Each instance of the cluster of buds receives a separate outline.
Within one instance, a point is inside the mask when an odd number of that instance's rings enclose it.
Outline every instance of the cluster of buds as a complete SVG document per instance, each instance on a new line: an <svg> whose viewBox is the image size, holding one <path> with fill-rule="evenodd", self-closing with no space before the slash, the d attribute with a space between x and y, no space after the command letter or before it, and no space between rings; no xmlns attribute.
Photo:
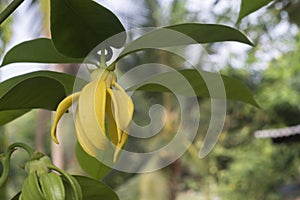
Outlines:
<svg viewBox="0 0 300 200"><path fill-rule="evenodd" d="M19 200L63 200L68 199L83 200L81 187L75 178L61 169L60 169L54 165L49 157L44 155L40 152L34 151L29 147L22 143L14 143L8 148L7 152L0 154L0 163L2 167L2 173L0 177L0 187L5 183L8 177L10 169L10 157L14 151L18 148L22 148L26 150L30 157L29 161L26 163L24 168L28 175L23 184L21 192L19 195ZM72 189L72 197L67 197L66 189L65 188L65 184L69 184Z"/></svg>

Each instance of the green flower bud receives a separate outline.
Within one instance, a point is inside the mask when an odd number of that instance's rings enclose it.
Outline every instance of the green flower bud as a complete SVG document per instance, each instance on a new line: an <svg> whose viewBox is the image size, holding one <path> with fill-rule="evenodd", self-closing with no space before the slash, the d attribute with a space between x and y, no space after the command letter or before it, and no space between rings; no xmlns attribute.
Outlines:
<svg viewBox="0 0 300 200"><path fill-rule="evenodd" d="M50 158L46 156L43 156L35 160L28 161L25 165L25 171L29 174L23 185L21 193L19 200L66 200L66 192L63 183L63 179L66 179L69 184L70 184L73 191L73 196L75 200L82 200L82 195L81 188L77 181L73 177L62 170L53 165ZM55 173L54 171L58 172L59 174Z"/></svg>
<svg viewBox="0 0 300 200"><path fill-rule="evenodd" d="M21 194L19 197L19 200L45 200L45 196L43 194L39 183L38 178L35 172L31 172L26 179L23 184Z"/></svg>
<svg viewBox="0 0 300 200"><path fill-rule="evenodd" d="M62 179L61 178L58 174L54 173L44 173L39 176L39 180L42 190L43 193L45 197L45 199L50 200L65 200L65 191Z"/></svg>

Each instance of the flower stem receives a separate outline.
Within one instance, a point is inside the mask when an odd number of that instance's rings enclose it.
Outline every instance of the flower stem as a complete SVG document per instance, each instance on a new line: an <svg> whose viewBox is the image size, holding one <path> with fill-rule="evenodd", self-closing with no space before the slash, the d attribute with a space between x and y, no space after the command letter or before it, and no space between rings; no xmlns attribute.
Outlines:
<svg viewBox="0 0 300 200"><path fill-rule="evenodd" d="M0 25L20 6L20 4L24 2L24 0L12 0L14 1L10 3L0 14Z"/></svg>
<svg viewBox="0 0 300 200"><path fill-rule="evenodd" d="M0 154L0 166L2 167L2 171L0 175L0 187L2 187L7 180L9 175L10 169L10 158L12 154L16 149L17 148L21 148L25 150L29 155L31 158L33 154L33 150L27 145L22 143L13 143L13 144L9 146L6 153L4 153Z"/></svg>
<svg viewBox="0 0 300 200"><path fill-rule="evenodd" d="M18 147L19 148L21 148L25 150L28 154L30 158L34 155L34 152L32 148L27 145L23 143L15 143L11 144L8 148L8 152L10 152L14 150L14 149Z"/></svg>
<svg viewBox="0 0 300 200"><path fill-rule="evenodd" d="M105 68L107 67L106 63L105 48L106 47L102 47L101 49L100 62L100 68L106 69Z"/></svg>
<svg viewBox="0 0 300 200"><path fill-rule="evenodd" d="M10 152L0 154L0 166L2 167L2 171L0 175L0 188L4 185L8 178L10 170L10 157L13 152L14 151L10 151Z"/></svg>
<svg viewBox="0 0 300 200"><path fill-rule="evenodd" d="M114 71L115 69L115 62L114 62L106 68L108 69L106 70L110 71Z"/></svg>

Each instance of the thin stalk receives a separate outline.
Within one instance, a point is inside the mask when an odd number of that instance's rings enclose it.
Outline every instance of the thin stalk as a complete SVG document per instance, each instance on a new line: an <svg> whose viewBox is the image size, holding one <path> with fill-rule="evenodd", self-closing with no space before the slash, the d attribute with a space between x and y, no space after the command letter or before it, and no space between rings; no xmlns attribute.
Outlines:
<svg viewBox="0 0 300 200"><path fill-rule="evenodd" d="M101 49L100 62L100 67L104 69L107 67L106 63L105 48L106 47L102 47Z"/></svg>
<svg viewBox="0 0 300 200"><path fill-rule="evenodd" d="M8 147L8 152L12 152L17 148L21 148L25 150L28 154L31 159L33 155L34 157L34 152L32 148L27 145L23 143L14 143L12 144Z"/></svg>
<svg viewBox="0 0 300 200"><path fill-rule="evenodd" d="M13 0L0 14L0 25L16 10L20 5L20 4L24 2L24 0Z"/></svg>

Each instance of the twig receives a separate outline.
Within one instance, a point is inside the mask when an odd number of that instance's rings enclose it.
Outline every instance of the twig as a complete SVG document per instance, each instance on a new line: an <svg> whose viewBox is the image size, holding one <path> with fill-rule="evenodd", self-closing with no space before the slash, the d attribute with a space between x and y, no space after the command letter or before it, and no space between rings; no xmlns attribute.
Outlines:
<svg viewBox="0 0 300 200"><path fill-rule="evenodd" d="M0 25L20 6L20 4L24 2L24 0L12 0L14 1L10 3L0 14Z"/></svg>

